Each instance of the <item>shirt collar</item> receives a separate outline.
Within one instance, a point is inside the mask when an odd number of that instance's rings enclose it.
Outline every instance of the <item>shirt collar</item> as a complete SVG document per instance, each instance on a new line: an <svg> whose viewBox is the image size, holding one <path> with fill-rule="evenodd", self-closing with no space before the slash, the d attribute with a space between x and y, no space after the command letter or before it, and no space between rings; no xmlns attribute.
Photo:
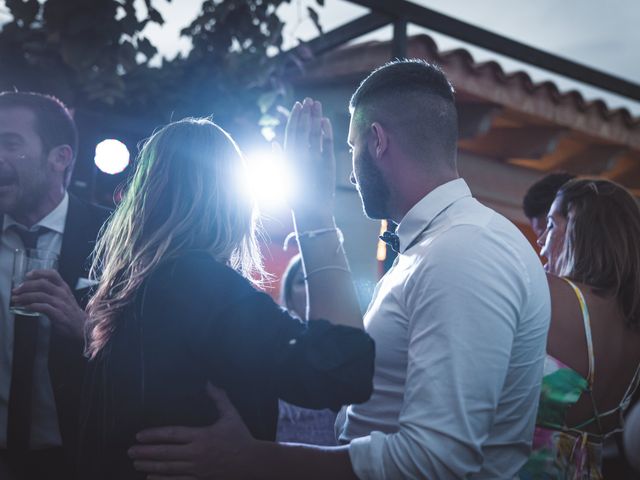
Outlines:
<svg viewBox="0 0 640 480"><path fill-rule="evenodd" d="M469 187L462 177L448 182L439 186L429 193L411 208L403 218L398 226L397 231L400 241L400 253L404 253L407 249L423 231L427 230L434 219L451 205L463 197L472 197Z"/></svg>
<svg viewBox="0 0 640 480"><path fill-rule="evenodd" d="M63 199L51 212L33 226L30 230L32 230L36 227L44 227L51 231L61 234L63 234L68 210L69 200L68 193L65 192ZM3 232L13 225L22 225L17 222L9 215L5 213L2 228Z"/></svg>

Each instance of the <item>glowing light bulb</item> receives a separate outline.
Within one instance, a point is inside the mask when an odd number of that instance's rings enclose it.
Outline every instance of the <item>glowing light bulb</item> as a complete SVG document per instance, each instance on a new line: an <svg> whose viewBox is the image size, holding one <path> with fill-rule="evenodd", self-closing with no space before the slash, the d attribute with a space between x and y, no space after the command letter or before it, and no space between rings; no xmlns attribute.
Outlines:
<svg viewBox="0 0 640 480"><path fill-rule="evenodd" d="M96 165L102 172L113 175L124 171L129 164L130 158L130 154L125 144L116 139L106 139L97 144L95 154L94 161Z"/></svg>

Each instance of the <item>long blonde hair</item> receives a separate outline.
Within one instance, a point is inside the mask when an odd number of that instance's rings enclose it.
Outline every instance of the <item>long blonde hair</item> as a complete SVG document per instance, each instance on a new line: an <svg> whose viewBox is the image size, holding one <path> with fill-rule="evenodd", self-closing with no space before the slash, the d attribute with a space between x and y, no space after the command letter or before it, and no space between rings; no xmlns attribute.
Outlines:
<svg viewBox="0 0 640 480"><path fill-rule="evenodd" d="M265 277L256 237L256 218L253 200L240 188L246 175L244 160L235 142L224 130L208 119L189 118L166 125L147 140L140 152L136 168L120 204L109 222L102 231L95 247L91 275L100 281L96 293L88 304L87 345L86 354L92 358L103 348L117 327L121 312L133 302L137 290L154 269L162 262L188 250L207 251L214 259L233 268L255 283L260 283Z"/></svg>

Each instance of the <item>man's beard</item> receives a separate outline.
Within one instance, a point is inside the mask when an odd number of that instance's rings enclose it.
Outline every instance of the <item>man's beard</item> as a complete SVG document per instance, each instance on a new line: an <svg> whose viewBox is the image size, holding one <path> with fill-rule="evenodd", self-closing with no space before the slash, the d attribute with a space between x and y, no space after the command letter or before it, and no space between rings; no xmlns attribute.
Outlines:
<svg viewBox="0 0 640 480"><path fill-rule="evenodd" d="M373 158L366 148L362 152L358 162L360 169L357 181L357 187L361 197L364 212L367 217L373 219L384 219L389 218L388 204L390 193L380 170L374 163Z"/></svg>
<svg viewBox="0 0 640 480"><path fill-rule="evenodd" d="M0 213L4 214L8 214L15 218L27 216L38 209L48 195L49 185L47 177L47 167L46 156L42 155L40 168L36 168L28 173L23 171L18 181L18 186L17 190L12 197L0 203Z"/></svg>

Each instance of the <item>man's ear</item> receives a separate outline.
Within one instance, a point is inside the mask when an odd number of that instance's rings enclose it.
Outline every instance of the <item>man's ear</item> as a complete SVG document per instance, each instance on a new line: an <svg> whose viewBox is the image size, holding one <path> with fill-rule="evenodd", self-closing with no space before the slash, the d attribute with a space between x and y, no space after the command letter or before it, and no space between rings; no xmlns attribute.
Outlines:
<svg viewBox="0 0 640 480"><path fill-rule="evenodd" d="M73 161L73 152L72 148L68 145L61 145L56 147L55 147L49 152L48 159L49 163L52 167L54 171L63 174L72 163Z"/></svg>
<svg viewBox="0 0 640 480"><path fill-rule="evenodd" d="M370 127L370 152L374 158L379 159L385 155L389 147L389 139L388 132L384 128L379 122L373 122Z"/></svg>

